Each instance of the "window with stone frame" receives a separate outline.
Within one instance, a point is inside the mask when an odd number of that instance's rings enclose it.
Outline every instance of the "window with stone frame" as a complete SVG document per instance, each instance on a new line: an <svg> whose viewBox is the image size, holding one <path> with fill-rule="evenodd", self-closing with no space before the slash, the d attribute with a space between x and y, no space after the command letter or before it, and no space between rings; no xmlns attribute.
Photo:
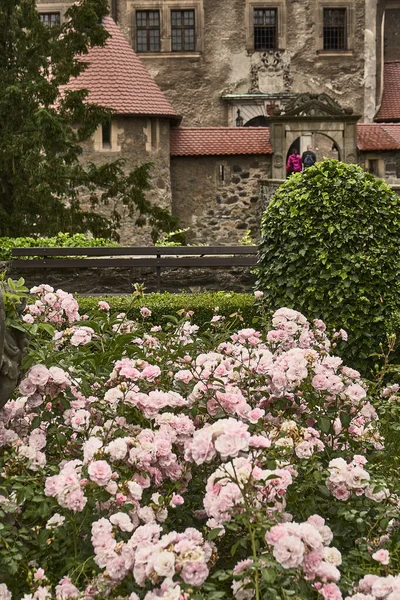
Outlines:
<svg viewBox="0 0 400 600"><path fill-rule="evenodd" d="M195 17L195 9L190 9L188 10L171 10L171 48L172 52L192 51L196 51L196 40Z"/></svg>
<svg viewBox="0 0 400 600"><path fill-rule="evenodd" d="M347 8L323 8L323 50L332 51L336 51L347 50Z"/></svg>
<svg viewBox="0 0 400 600"><path fill-rule="evenodd" d="M253 11L254 39L254 50L273 50L278 49L278 12L277 8L254 8Z"/></svg>
<svg viewBox="0 0 400 600"><path fill-rule="evenodd" d="M107 122L102 124L102 148L105 149L112 149L111 121Z"/></svg>
<svg viewBox="0 0 400 600"><path fill-rule="evenodd" d="M61 20L60 17L60 12L40 12L39 14L39 18L42 23L48 26L53 26L60 25Z"/></svg>
<svg viewBox="0 0 400 600"><path fill-rule="evenodd" d="M136 10L136 48L137 52L160 52L161 48L160 43L160 10Z"/></svg>
<svg viewBox="0 0 400 600"><path fill-rule="evenodd" d="M246 49L249 55L255 52L273 51L286 49L287 12L286 0L245 0L245 14L244 25L246 33Z"/></svg>

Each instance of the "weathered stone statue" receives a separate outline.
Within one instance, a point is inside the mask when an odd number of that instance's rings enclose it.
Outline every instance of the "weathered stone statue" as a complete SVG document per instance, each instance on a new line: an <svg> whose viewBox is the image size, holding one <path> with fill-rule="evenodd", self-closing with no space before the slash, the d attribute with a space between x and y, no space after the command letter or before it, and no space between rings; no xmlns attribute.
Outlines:
<svg viewBox="0 0 400 600"><path fill-rule="evenodd" d="M20 368L23 355L24 355L27 343L25 334L17 329L10 328L6 326L6 315L3 295L0 288L0 408L2 408L12 395L19 381L20 375ZM21 303L19 311L20 314L24 308L24 303Z"/></svg>

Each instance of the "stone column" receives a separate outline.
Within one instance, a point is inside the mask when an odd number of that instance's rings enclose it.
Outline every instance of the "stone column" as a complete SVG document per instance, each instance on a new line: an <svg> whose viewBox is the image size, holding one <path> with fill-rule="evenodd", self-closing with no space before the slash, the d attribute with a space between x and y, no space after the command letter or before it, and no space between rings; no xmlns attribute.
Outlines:
<svg viewBox="0 0 400 600"><path fill-rule="evenodd" d="M342 161L348 163L354 164L357 163L357 121L356 120L348 122L345 122L344 128L343 145L343 152Z"/></svg>
<svg viewBox="0 0 400 600"><path fill-rule="evenodd" d="M272 171L272 179L284 179L286 175L286 161L285 138L285 124L282 122L271 122L270 129L271 143L273 152Z"/></svg>
<svg viewBox="0 0 400 600"><path fill-rule="evenodd" d="M363 121L368 122L372 122L376 112L376 95L377 73L377 0L365 0L365 23L364 46L364 54L365 58L364 67L364 108Z"/></svg>

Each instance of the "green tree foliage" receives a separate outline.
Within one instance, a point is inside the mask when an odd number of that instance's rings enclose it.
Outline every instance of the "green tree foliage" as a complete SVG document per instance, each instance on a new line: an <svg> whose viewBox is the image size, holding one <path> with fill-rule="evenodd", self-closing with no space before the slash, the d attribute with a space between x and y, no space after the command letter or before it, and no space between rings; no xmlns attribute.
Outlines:
<svg viewBox="0 0 400 600"><path fill-rule="evenodd" d="M109 36L100 21L108 13L107 0L82 0L68 9L66 22L59 26L48 27L40 21L34 0L1 0L0 11L0 235L12 237L43 234L56 235L59 231L74 232L90 232L98 236L118 238L116 231L122 216L136 216L136 225L142 225L147 217L154 229L172 227L172 219L165 210L152 206L145 197L145 192L149 187L150 164L143 164L130 173L125 173L123 160L118 160L99 166L79 162L82 151L81 143L92 135L98 126L110 120L110 112L98 106L87 102L88 90L63 92L63 87L71 77L79 75L87 66L83 58L91 46L103 46ZM110 204L110 220L100 215L95 209L100 204ZM91 210L82 212L79 200L83 195L90 202Z"/></svg>
<svg viewBox="0 0 400 600"><path fill-rule="evenodd" d="M349 332L349 341L344 353L362 368L367 366L367 358L386 338L385 325L399 300L400 246L400 198L384 183L355 165L349 165L333 160L325 160L299 174L293 175L280 187L264 214L262 221L262 239L259 253L258 288L264 291L266 300L272 309L285 306L299 310L309 318L321 318L331 327L342 327Z"/></svg>

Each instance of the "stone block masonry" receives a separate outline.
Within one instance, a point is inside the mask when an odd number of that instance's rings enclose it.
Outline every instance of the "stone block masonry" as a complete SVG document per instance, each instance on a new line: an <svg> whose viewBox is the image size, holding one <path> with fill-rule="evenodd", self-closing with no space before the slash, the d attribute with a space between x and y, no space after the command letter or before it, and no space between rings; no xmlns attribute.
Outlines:
<svg viewBox="0 0 400 600"><path fill-rule="evenodd" d="M250 230L253 241L257 241L259 237L260 220L264 206L260 181L271 176L271 156L261 155L249 156L215 156L171 157L172 210L174 215L179 216L181 227L189 227L188 239L191 244L220 245L234 245L241 239L246 231Z"/></svg>
<svg viewBox="0 0 400 600"><path fill-rule="evenodd" d="M93 139L87 141L83 147L82 160L87 163L92 162L97 165L118 159L124 159L126 171L130 171L145 163L151 163L150 180L151 189L146 193L146 197L157 206L171 210L170 153L169 120L160 118L132 117L115 116L112 121L111 142L110 147L102 148L101 126ZM135 224L135 218L129 218L122 205L118 203L118 208L123 216L119 232L120 236L120 243L124 245L152 245L149 226L139 227ZM101 214L108 216L113 207L100 205L97 210ZM89 200L82 197L82 208L89 207Z"/></svg>

